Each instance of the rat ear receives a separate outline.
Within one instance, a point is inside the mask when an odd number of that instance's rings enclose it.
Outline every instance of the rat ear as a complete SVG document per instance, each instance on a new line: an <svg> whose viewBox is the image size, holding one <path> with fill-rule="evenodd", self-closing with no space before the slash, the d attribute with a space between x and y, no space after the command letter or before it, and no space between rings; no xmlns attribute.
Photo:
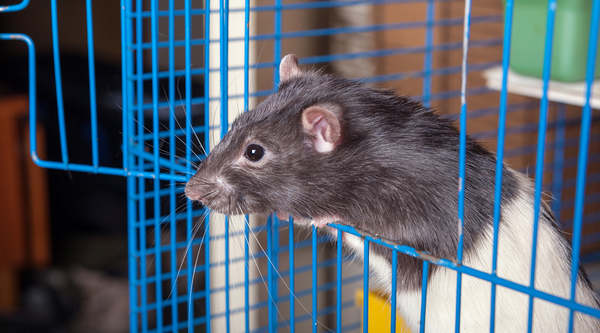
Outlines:
<svg viewBox="0 0 600 333"><path fill-rule="evenodd" d="M341 128L338 116L327 107L317 105L305 109L302 113L302 125L306 131L313 135L313 146L317 151L322 153L332 151L340 139L341 133Z"/></svg>
<svg viewBox="0 0 600 333"><path fill-rule="evenodd" d="M300 76L302 73L298 65L298 58L293 54L287 54L281 61L279 70L280 78L280 82L284 82L294 77Z"/></svg>

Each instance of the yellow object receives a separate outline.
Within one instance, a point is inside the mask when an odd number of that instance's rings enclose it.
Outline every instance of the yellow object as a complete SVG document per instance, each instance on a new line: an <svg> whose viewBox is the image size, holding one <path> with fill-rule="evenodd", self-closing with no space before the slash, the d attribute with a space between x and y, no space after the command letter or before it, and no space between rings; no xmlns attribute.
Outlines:
<svg viewBox="0 0 600 333"><path fill-rule="evenodd" d="M390 332L391 324L391 304L387 302L387 299L380 296L377 293L369 292L368 301L368 329L370 333ZM361 308L361 328L362 330L364 320L362 311L364 295L363 290L357 290L355 294L355 306ZM398 313L396 314L396 333L410 333L410 330Z"/></svg>

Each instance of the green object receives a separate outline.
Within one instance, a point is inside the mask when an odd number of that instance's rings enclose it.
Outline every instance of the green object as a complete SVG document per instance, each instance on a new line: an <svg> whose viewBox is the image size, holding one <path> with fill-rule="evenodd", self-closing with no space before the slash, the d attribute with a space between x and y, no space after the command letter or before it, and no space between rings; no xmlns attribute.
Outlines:
<svg viewBox="0 0 600 333"><path fill-rule="evenodd" d="M591 14L592 0L557 0L555 19L554 39L551 70L551 80L569 82L584 81L585 77L589 35L591 23ZM545 44L548 0L515 0L514 4L510 68L515 72L523 75L541 78L543 73L544 51ZM600 57L596 56L596 64L595 77L600 77Z"/></svg>

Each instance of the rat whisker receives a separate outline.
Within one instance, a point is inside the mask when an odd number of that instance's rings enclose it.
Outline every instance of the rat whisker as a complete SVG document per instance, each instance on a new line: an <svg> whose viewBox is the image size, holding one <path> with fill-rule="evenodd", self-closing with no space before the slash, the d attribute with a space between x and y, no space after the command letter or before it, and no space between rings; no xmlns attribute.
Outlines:
<svg viewBox="0 0 600 333"><path fill-rule="evenodd" d="M206 151L202 145L200 140L197 135L197 134L187 116L186 115L186 119L187 123L190 127L201 149L205 156L208 155ZM187 115L187 111L183 103L183 99L179 87L179 81L181 77L178 78L177 90L181 104L183 108ZM183 130L183 128L179 123L176 119L176 121L179 127Z"/></svg>
<svg viewBox="0 0 600 333"><path fill-rule="evenodd" d="M191 245L194 239L202 224L198 222L193 225L191 232L191 235L188 235L189 239L186 249L184 251L183 257L180 262L179 268L177 272L175 280L173 281L173 285L169 294L166 299L169 300L177 284L178 279L182 270L182 268ZM204 221L208 213L207 209L200 217L198 221ZM206 234L206 229L201 238L201 246L204 242L204 238Z"/></svg>
<svg viewBox="0 0 600 333"><path fill-rule="evenodd" d="M181 152L185 154L186 152L180 148L179 148L171 143L167 140L163 138L159 138L159 143L168 145ZM137 124L141 125L143 129L149 133L152 133L152 130L145 126L141 124L141 122L136 118L132 116L132 118ZM153 145L149 142L144 142L144 146L149 146L147 147L153 148ZM179 141L187 147L186 143L178 136L175 136ZM165 154L170 156L171 152L165 150L161 150ZM168 130L168 126L167 128L165 124L159 123L159 125ZM177 158L186 160L183 157L177 156ZM201 158L194 154L199 160ZM189 161L185 161L192 163L190 164L194 164L193 162Z"/></svg>
<svg viewBox="0 0 600 333"><path fill-rule="evenodd" d="M267 282L265 281L264 276L261 271L257 260L253 252L249 251L248 253L258 272L258 275L267 291L269 290ZM246 217L247 216L242 216L245 224L242 226L247 226L250 233L255 234L251 227ZM251 248L251 243L244 231L239 233L242 234L246 244L248 244L248 247ZM259 309L264 318L267 318L267 316L264 312L263 307L259 307ZM259 301L258 293L254 292L255 301ZM249 269L249 263L245 262L247 269ZM279 315L283 318L281 314Z"/></svg>
<svg viewBox="0 0 600 333"><path fill-rule="evenodd" d="M261 271L257 261L253 253L250 252L250 256L251 255L257 269L260 277L266 289L269 290L268 284L264 278L264 276ZM257 239L255 233L251 231L252 232L250 232L253 236L256 242L260 247L264 255L265 253L265 258L268 258L268 256L264 249L260 244ZM244 223L247 225L250 230L251 230L251 227L245 216L243 216ZM284 318L280 311L278 307L275 307L276 310L280 318ZM268 295L271 302L275 303L275 301L273 297L269 291ZM245 233L243 233L247 243L250 245L249 240L246 238ZM289 330L289 328L290 328L286 321L284 321ZM274 270L278 272L274 265Z"/></svg>
<svg viewBox="0 0 600 333"><path fill-rule="evenodd" d="M267 254L265 250L258 240L254 234L253 232L252 234L261 250L265 255L265 257L269 263L273 268L280 280L289 292L294 295L294 297L296 300L300 305L306 312L308 314L319 324L324 328L330 332L334 332L334 331L330 329L316 318L312 316L312 315L309 311L296 296L289 286L285 281L282 276L276 268L276 267L269 256ZM245 222L248 224L247 220Z"/></svg>
<svg viewBox="0 0 600 333"><path fill-rule="evenodd" d="M180 209L185 205L183 204L181 205L175 209L175 211L164 217L160 223L154 228L153 233L156 233L157 231L158 226L160 226L160 230L158 232L162 235L162 233L169 223L165 223L172 215L179 216L184 212L182 211L180 212L176 211ZM155 256L153 256L150 261L150 262L146 264L146 270L145 274L147 275L153 262L154 262ZM152 236L152 245L149 247L151 248L155 247L156 243L156 238ZM158 245L162 247L162 236L161 238L161 244Z"/></svg>
<svg viewBox="0 0 600 333"><path fill-rule="evenodd" d="M193 290L194 282L194 278L195 272L198 262L199 257L201 252L199 247L194 264L192 268L192 276L189 290L188 291L189 296L188 301L188 313L191 313L192 301ZM189 315L188 317L188 330L191 331L191 326L193 322L193 320L189 320ZM206 228L205 229L205 236L207 230L210 228L208 227ZM190 245L193 239L193 238L190 239ZM203 243L204 237L204 236L203 236L202 241ZM208 224L210 225L210 218Z"/></svg>
<svg viewBox="0 0 600 333"><path fill-rule="evenodd" d="M161 86L163 89L168 106L169 111L171 114L172 118L180 129L185 132L185 129L181 125L174 112L171 102L168 97L163 84L161 82ZM188 119L187 115L187 111L183 103L183 99L181 98L181 94L179 90L179 81L180 77L178 77L177 88L184 112L186 115L186 120ZM198 155L194 151L193 149L189 149L190 147L177 136L176 136L184 145L188 149L199 159ZM194 148L202 150L204 153L204 155L207 155L200 143L200 140L197 141L200 146L195 145L192 141L191 143L194 147ZM190 126L195 135L193 127L190 122Z"/></svg>

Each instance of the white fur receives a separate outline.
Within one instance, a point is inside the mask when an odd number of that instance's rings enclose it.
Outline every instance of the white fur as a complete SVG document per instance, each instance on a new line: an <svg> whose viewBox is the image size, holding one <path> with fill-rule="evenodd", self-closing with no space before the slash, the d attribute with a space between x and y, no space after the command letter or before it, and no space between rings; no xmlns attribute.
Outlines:
<svg viewBox="0 0 600 333"><path fill-rule="evenodd" d="M392 268L388 261L382 257L374 254L371 250L369 253L369 265L371 276L376 281L374 281L378 286L391 283ZM344 243L353 250L357 254L364 259L364 240L361 238L348 233L344 233Z"/></svg>
<svg viewBox="0 0 600 333"><path fill-rule="evenodd" d="M522 177L521 182L524 189L515 201L503 204L498 253L498 276L523 285L529 286L533 228L533 199L529 181ZM570 264L567 260L568 245L562 236L558 234L551 224L540 216L538 235L535 287L540 290L564 298L570 298ZM428 285L426 311L426 332L455 332L456 281L457 271L440 267L432 276ZM491 283L463 274L462 281L461 322L461 332L488 332L490 323L491 301ZM495 332L527 332L529 296L505 287L497 286L495 315L496 321ZM569 313L567 308L539 299L534 299L533 332L541 333L552 332L567 332ZM464 265L486 272L491 273L492 259L493 229L490 225L485 236L475 246L476 250L465 254ZM399 292L397 300L399 311L414 333L419 331L421 294L420 292ZM391 293L391 266L383 259L371 254L370 262L377 278L387 290ZM600 323L598 319L576 312L574 332L600 332ZM578 279L577 302L593 307L595 303L594 294L582 280ZM362 238L345 236L345 243L359 253L362 253Z"/></svg>

